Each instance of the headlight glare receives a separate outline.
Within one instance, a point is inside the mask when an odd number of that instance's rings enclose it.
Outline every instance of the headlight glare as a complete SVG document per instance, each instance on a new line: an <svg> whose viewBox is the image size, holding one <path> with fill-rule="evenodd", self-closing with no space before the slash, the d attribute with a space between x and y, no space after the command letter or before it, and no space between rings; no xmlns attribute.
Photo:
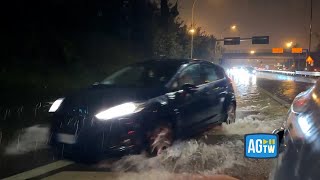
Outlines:
<svg viewBox="0 0 320 180"><path fill-rule="evenodd" d="M65 98L60 98L56 100L51 106L49 110L49 112L56 112L56 109L57 111L63 101L64 99Z"/></svg>
<svg viewBox="0 0 320 180"><path fill-rule="evenodd" d="M128 102L130 103L126 103L116 106L113 107L103 111L95 115L96 118L100 120L107 120L123 116L131 114L137 112L139 105L135 104L136 103Z"/></svg>

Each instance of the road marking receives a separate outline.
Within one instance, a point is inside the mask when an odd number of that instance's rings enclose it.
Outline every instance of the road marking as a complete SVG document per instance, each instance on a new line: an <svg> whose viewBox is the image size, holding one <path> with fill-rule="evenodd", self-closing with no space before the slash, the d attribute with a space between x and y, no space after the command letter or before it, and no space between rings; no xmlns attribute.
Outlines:
<svg viewBox="0 0 320 180"><path fill-rule="evenodd" d="M121 175L119 173L111 172L101 172L83 171L65 171L43 178L43 180L68 180L72 179L81 180L89 180L87 179L94 180L98 180L115 179L119 179L117 178ZM138 176L136 173L122 173L123 176L132 177L133 175ZM131 178L134 179L140 179L138 178ZM124 179L126 179L125 177Z"/></svg>
<svg viewBox="0 0 320 180"><path fill-rule="evenodd" d="M60 160L37 168L27 171L20 173L3 179L6 180L23 180L33 178L47 173L64 167L70 165L74 163L75 162Z"/></svg>

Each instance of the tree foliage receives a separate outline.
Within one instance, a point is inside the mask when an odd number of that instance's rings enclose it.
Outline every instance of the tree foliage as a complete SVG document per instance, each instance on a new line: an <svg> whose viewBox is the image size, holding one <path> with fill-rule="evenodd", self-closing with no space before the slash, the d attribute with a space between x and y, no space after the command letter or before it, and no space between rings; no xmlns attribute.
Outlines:
<svg viewBox="0 0 320 180"><path fill-rule="evenodd" d="M194 57L202 59L213 60L215 53L215 46L216 40L213 35L209 35L199 27L200 28L197 28L195 37L194 42Z"/></svg>

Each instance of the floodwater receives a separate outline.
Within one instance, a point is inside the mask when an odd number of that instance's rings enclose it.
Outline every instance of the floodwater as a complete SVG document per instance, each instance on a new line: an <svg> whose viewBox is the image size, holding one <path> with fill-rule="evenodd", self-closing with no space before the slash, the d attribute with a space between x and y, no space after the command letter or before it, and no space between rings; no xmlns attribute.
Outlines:
<svg viewBox="0 0 320 180"><path fill-rule="evenodd" d="M205 175L226 174L241 179L268 179L273 164L273 160L264 160L248 159L244 157L244 146L243 139L245 134L254 133L268 133L277 128L282 124L286 117L287 109L262 92L261 88L271 93L276 95L290 103L299 92L303 91L312 86L313 81L299 78L289 77L285 78L266 73L261 74L253 75L244 74L240 76L232 74L229 75L232 78L237 97L237 116L236 123L229 125L223 124L222 127L215 129L198 138L185 141L178 141L164 153L158 157L150 158L143 154L126 156L119 159L105 160L95 165L90 165L90 170L95 169L121 173L120 179L155 179L164 178L171 173L186 174L198 174ZM26 116L29 118L21 118L24 125L12 125L12 122L6 122L10 118L6 109L1 110L2 122L10 129L0 129L0 147L1 152L0 169L0 178L15 174L38 166L47 164L56 160L48 148L47 143L50 136L48 132L48 122L45 121L46 116L39 114L45 112L46 108L36 106L30 114L39 113L34 115L36 119L31 119L32 115ZM78 164L73 164L71 170L77 171L79 166ZM126 172L135 173L129 175L121 172Z"/></svg>

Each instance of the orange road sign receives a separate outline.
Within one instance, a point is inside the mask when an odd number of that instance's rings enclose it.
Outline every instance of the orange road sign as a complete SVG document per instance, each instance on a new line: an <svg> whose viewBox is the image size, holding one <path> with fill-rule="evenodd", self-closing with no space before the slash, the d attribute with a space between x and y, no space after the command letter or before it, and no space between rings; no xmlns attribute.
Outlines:
<svg viewBox="0 0 320 180"><path fill-rule="evenodd" d="M303 50L302 48L292 48L292 53L297 53L301 54Z"/></svg>
<svg viewBox="0 0 320 180"><path fill-rule="evenodd" d="M284 49L282 48L272 48L272 53L279 54L279 53L283 53L284 51Z"/></svg>
<svg viewBox="0 0 320 180"><path fill-rule="evenodd" d="M306 61L308 64L313 64L314 62L314 61L311 56L307 56L309 57L306 59Z"/></svg>

